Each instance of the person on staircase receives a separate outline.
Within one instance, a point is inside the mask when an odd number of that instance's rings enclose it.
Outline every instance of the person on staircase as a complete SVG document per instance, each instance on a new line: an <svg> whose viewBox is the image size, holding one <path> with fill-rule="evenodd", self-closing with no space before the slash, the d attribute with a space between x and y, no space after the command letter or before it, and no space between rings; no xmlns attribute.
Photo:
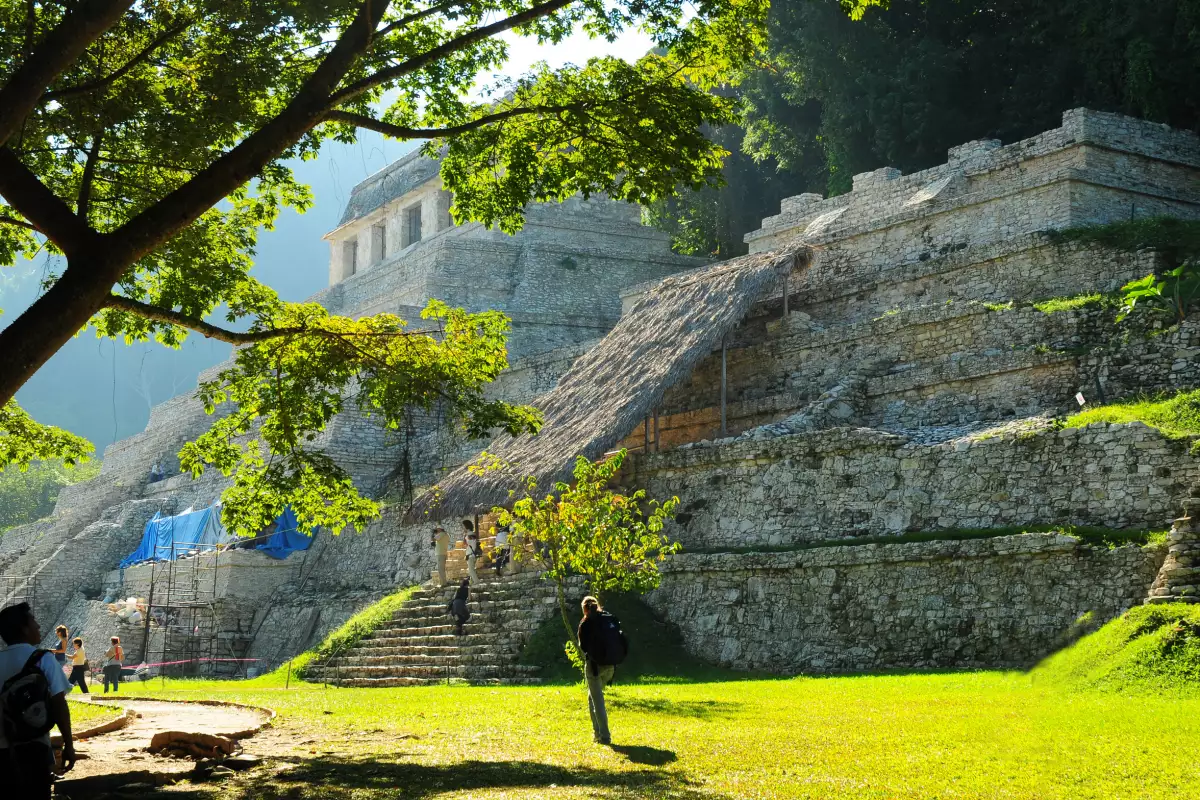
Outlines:
<svg viewBox="0 0 1200 800"><path fill-rule="evenodd" d="M456 635L460 636L464 634L464 626L471 616L468 606L468 601L470 589L470 583L468 579L463 579L448 607L448 611L456 619Z"/></svg>
<svg viewBox="0 0 1200 800"><path fill-rule="evenodd" d="M478 533L471 520L462 520L466 550L465 555L469 578L472 584L478 584L478 577L476 569L476 562L482 554Z"/></svg>
<svg viewBox="0 0 1200 800"><path fill-rule="evenodd" d="M437 570L439 586L444 586L446 583L446 572L447 558L450 545L450 539L449 535L444 528L439 525L433 529L431 537L430 544L434 547L437 565Z"/></svg>
<svg viewBox="0 0 1200 800"><path fill-rule="evenodd" d="M108 694L110 683L115 694L118 690L124 656L123 649L118 636L112 636L111 645L106 654L103 668L104 686L104 693Z"/></svg>
<svg viewBox="0 0 1200 800"><path fill-rule="evenodd" d="M510 555L508 540L509 534L508 528L501 526L495 530L493 556L495 572L498 579L502 576L504 568L509 563Z"/></svg>

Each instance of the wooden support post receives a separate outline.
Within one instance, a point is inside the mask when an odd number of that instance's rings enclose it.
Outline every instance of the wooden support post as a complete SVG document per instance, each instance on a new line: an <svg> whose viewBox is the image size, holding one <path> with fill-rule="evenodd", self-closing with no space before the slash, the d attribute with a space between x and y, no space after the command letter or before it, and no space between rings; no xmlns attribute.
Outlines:
<svg viewBox="0 0 1200 800"><path fill-rule="evenodd" d="M659 412L657 408L653 411L654 427L654 448L655 452L658 452L660 448L659 429Z"/></svg>
<svg viewBox="0 0 1200 800"><path fill-rule="evenodd" d="M785 320L789 313L789 274L785 273L783 283L783 316Z"/></svg>
<svg viewBox="0 0 1200 800"><path fill-rule="evenodd" d="M644 419L644 429L643 452L649 452L650 438L650 417L648 414Z"/></svg>
<svg viewBox="0 0 1200 800"><path fill-rule="evenodd" d="M721 373L720 396L720 432L722 437L727 436L727 359L726 338L723 336L721 346Z"/></svg>

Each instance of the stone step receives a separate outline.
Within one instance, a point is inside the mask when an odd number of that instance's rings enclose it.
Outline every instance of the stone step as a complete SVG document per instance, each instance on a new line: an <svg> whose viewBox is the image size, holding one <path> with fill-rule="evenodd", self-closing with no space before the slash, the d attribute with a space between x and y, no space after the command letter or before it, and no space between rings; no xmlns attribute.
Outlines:
<svg viewBox="0 0 1200 800"><path fill-rule="evenodd" d="M518 652L500 653L489 652L477 654L449 653L445 654L390 654L374 655L362 652L355 651L347 655L328 660L325 665L329 667L338 666L343 668L365 666L443 666L452 665L475 666L497 666L515 664Z"/></svg>
<svg viewBox="0 0 1200 800"><path fill-rule="evenodd" d="M495 611L487 610L470 609L470 622L477 624L490 624L502 629L510 625L521 626L529 620L535 609L524 611L513 609ZM439 612L427 611L398 616L379 629L402 629L421 628L449 623L453 624L454 617L442 608Z"/></svg>
<svg viewBox="0 0 1200 800"><path fill-rule="evenodd" d="M511 634L498 633L494 631L482 632L473 632L469 623L464 629L464 635L459 636L454 633L453 626L448 626L448 630L420 635L410 635L394 637L385 636L362 640L357 647L362 648L412 646L448 646L455 644L472 646L519 647L527 637Z"/></svg>
<svg viewBox="0 0 1200 800"><path fill-rule="evenodd" d="M353 688L385 688L452 684L494 686L524 686L539 685L542 681L538 678L531 677L509 678L470 679L454 678L448 680L439 678L389 677L381 678L360 678L333 680L328 681L340 687Z"/></svg>
<svg viewBox="0 0 1200 800"><path fill-rule="evenodd" d="M533 677L540 668L536 666L514 664L466 665L337 665L310 667L308 671L315 677L334 677L342 679L368 678L407 677L442 679L458 677L468 679L504 678L509 677Z"/></svg>
<svg viewBox="0 0 1200 800"><path fill-rule="evenodd" d="M450 655L475 656L489 655L502 657L518 652L521 646L518 639L510 642L479 644L437 644L417 645L408 643L388 646L359 646L346 653L347 657L352 654L367 657L392 656L446 656ZM453 636L448 638L457 642L469 637L465 636Z"/></svg>
<svg viewBox="0 0 1200 800"><path fill-rule="evenodd" d="M481 611L521 611L527 613L539 606L552 606L557 603L553 596L522 595L509 597L479 599L473 596L468 602L468 607L472 612ZM446 613L451 600L447 599L444 603L439 600L429 601L410 601L393 613L393 619L399 619L406 615L422 613Z"/></svg>
<svg viewBox="0 0 1200 800"><path fill-rule="evenodd" d="M428 624L405 626L386 626L375 630L364 639L397 638L451 634L455 632L456 624L446 615L441 618L441 625L432 619ZM498 626L472 616L471 620L464 625L464 631L471 634L493 632L499 635L508 634L530 634L537 628L539 623L529 620L515 620L503 626Z"/></svg>

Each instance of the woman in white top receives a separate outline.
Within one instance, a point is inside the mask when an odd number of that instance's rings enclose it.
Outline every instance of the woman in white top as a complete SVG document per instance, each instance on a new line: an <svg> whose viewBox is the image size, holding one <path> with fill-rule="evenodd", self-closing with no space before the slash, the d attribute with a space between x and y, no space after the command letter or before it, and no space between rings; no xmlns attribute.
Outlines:
<svg viewBox="0 0 1200 800"><path fill-rule="evenodd" d="M82 693L89 694L86 676L88 664L82 638L75 638L73 641L74 651L68 655L72 668L69 682L78 686Z"/></svg>
<svg viewBox="0 0 1200 800"><path fill-rule="evenodd" d="M111 640L111 645L105 655L105 663L103 668L104 682L104 693L108 693L110 683L114 693L117 693L124 656L119 637L113 636Z"/></svg>
<svg viewBox="0 0 1200 800"><path fill-rule="evenodd" d="M467 567L471 585L478 585L478 578L476 570L476 564L478 557L482 554L478 534L470 520L462 520L466 550L465 555Z"/></svg>

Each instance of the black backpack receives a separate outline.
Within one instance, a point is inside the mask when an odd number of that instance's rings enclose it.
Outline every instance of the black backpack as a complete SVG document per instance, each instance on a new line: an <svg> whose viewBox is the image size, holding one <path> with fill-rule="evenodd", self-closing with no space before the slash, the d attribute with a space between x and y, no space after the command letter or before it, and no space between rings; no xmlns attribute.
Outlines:
<svg viewBox="0 0 1200 800"><path fill-rule="evenodd" d="M31 742L48 733L54 724L50 710L51 699L49 682L38 664L49 651L39 648L30 657L21 671L5 682L0 690L0 713L2 713L5 736L10 744Z"/></svg>
<svg viewBox="0 0 1200 800"><path fill-rule="evenodd" d="M615 616L606 611L602 611L594 624L593 640L597 650L592 659L597 664L607 666L615 666L621 664L628 654L628 642L620 627L620 622Z"/></svg>

